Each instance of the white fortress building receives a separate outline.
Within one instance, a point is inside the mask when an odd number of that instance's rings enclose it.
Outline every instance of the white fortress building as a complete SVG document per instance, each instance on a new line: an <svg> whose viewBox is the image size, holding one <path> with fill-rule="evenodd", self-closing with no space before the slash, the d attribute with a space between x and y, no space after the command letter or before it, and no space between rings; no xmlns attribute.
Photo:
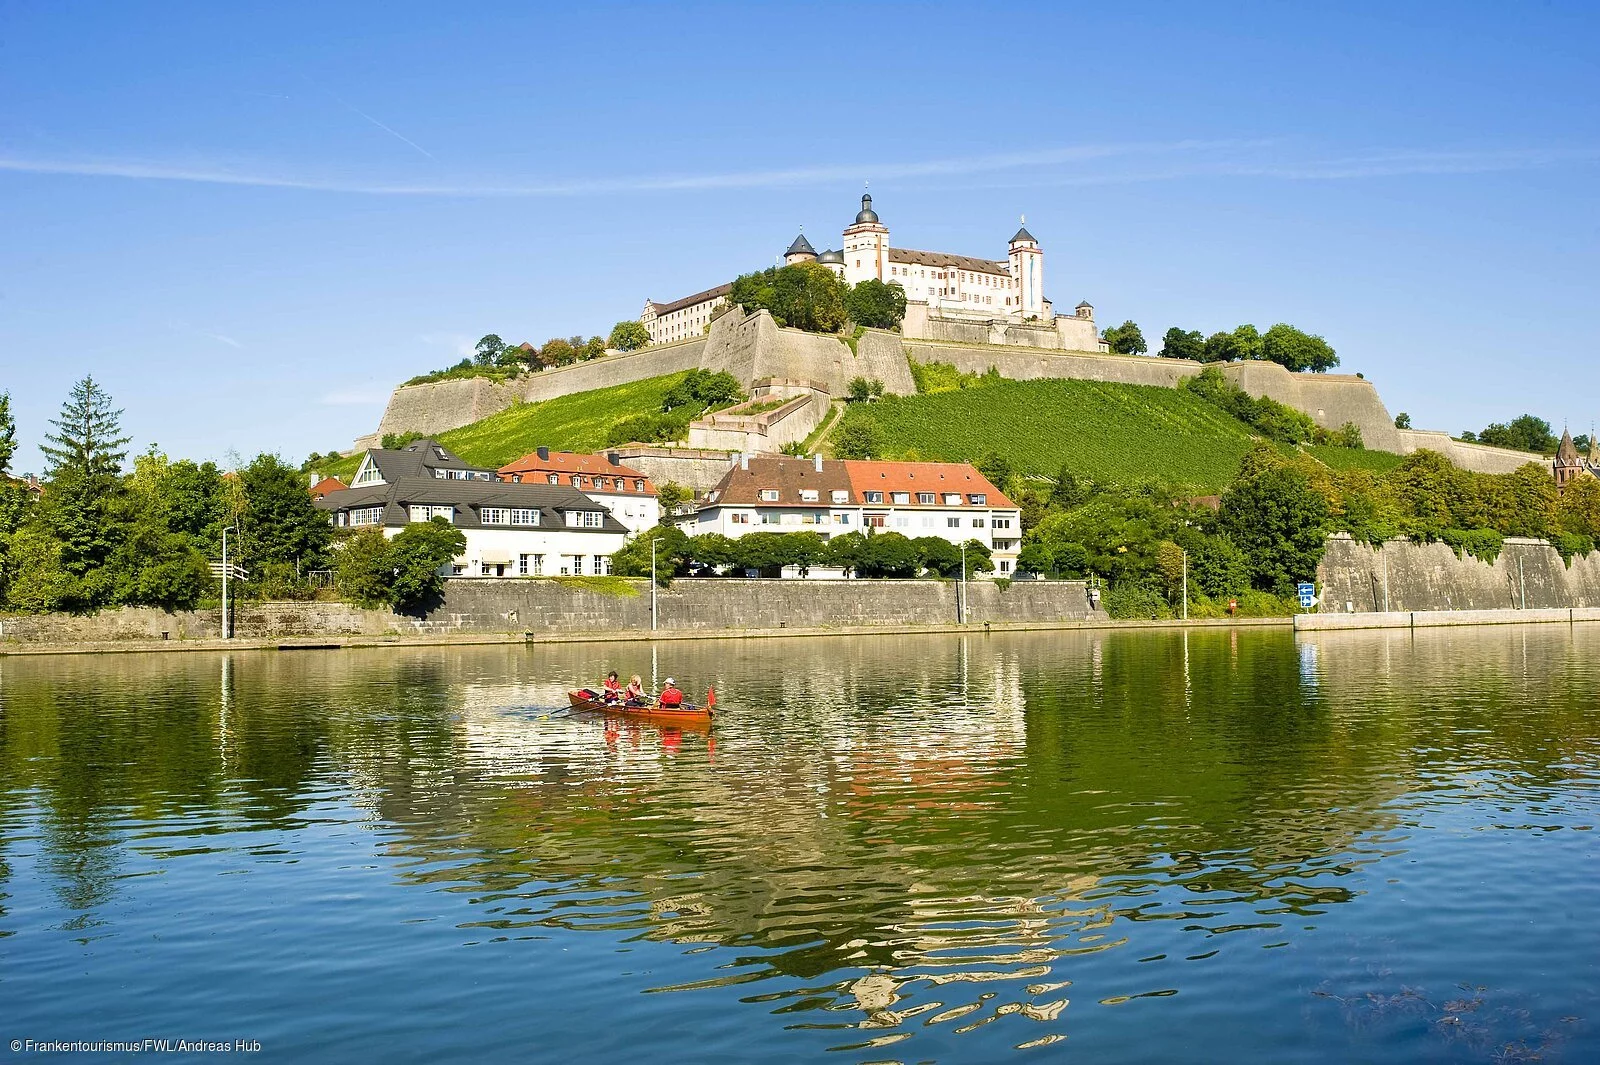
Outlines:
<svg viewBox="0 0 1600 1065"><path fill-rule="evenodd" d="M902 330L907 337L974 341L973 326L988 326L983 338L989 342L1090 351L1103 350L1093 319L1093 307L1081 302L1070 318L1057 318L1044 289L1044 251L1024 223L1009 240L1005 259L986 259L963 255L898 248L890 244L890 232L873 208L872 196L864 194L854 221L842 231L842 249L817 252L802 231L783 255L786 266L809 261L824 265L852 286L871 279L902 286L909 304ZM655 344L685 339L703 334L731 288L724 284L669 303L647 300L641 319Z"/></svg>

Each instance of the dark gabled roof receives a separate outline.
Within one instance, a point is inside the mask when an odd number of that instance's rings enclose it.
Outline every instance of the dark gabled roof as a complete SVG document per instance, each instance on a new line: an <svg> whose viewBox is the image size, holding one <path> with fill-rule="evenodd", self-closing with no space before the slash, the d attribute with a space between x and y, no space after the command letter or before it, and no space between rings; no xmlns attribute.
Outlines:
<svg viewBox="0 0 1600 1065"><path fill-rule="evenodd" d="M495 470L470 465L431 438L422 438L399 449L370 449L367 453L386 482L393 482L409 477L428 476L424 471L439 469L467 470L487 473L492 477Z"/></svg>
<svg viewBox="0 0 1600 1065"><path fill-rule="evenodd" d="M659 317L690 306L716 298L726 296L731 290L731 283L726 283L666 304L658 304L653 301L648 301Z"/></svg>
<svg viewBox="0 0 1600 1065"><path fill-rule="evenodd" d="M1037 244L1037 240L1024 227L1019 229L1010 242L1015 243L1019 241L1029 241Z"/></svg>
<svg viewBox="0 0 1600 1065"><path fill-rule="evenodd" d="M795 239L785 253L785 255L805 254L815 257L817 253L806 237L801 233Z"/></svg>
<svg viewBox="0 0 1600 1065"><path fill-rule="evenodd" d="M573 488L556 485L438 478L424 475L408 477L392 483L347 489L314 501L314 506L330 512L378 506L385 507L383 526L407 525L409 505L443 505L455 508L454 526L465 529L508 528L500 525L485 526L478 517L481 507L540 509L542 531L567 530L562 514L569 511L598 511L605 514L602 526L569 531L627 533L627 529L601 504Z"/></svg>
<svg viewBox="0 0 1600 1065"><path fill-rule="evenodd" d="M1005 275L1009 275L1009 263L965 256L890 247L888 257L890 262L939 267L949 267L976 272Z"/></svg>

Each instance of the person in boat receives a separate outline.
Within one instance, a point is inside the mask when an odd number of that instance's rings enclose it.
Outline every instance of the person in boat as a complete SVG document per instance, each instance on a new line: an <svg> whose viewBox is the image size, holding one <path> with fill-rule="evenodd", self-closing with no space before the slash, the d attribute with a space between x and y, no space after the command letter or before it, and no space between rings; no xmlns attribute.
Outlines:
<svg viewBox="0 0 1600 1065"><path fill-rule="evenodd" d="M623 694L625 705L640 705L646 701L641 678L638 674L632 676L628 685Z"/></svg>
<svg viewBox="0 0 1600 1065"><path fill-rule="evenodd" d="M619 681L619 674L615 671L611 671L607 676L602 685L602 700L608 704L620 702L622 698L622 687Z"/></svg>
<svg viewBox="0 0 1600 1065"><path fill-rule="evenodd" d="M674 679L669 676L658 698L659 705L664 709L676 709L682 707L684 700L684 693L676 687Z"/></svg>

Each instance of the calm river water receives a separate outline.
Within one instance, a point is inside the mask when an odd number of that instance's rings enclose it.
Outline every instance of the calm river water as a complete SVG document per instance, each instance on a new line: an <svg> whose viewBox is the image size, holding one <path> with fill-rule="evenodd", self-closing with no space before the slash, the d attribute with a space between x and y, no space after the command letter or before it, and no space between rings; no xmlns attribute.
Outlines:
<svg viewBox="0 0 1600 1065"><path fill-rule="evenodd" d="M1302 636L1276 630L1065 633L609 645L0 659L0 1040L259 1040L258 1061L718 1061L1465 1062L1600 1061L1600 625ZM711 734L561 716L565 690L611 667L716 687L725 711Z"/></svg>

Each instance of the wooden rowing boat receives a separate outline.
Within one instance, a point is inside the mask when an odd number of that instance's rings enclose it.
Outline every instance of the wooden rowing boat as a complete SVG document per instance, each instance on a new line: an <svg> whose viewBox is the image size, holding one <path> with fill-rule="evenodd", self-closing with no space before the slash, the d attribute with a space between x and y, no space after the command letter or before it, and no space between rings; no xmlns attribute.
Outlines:
<svg viewBox="0 0 1600 1065"><path fill-rule="evenodd" d="M710 707L687 703L675 708L662 707L655 700L645 703L606 702L600 693L588 688L569 691L570 708L575 711L591 711L650 719L656 721L707 724L713 719L713 712Z"/></svg>

